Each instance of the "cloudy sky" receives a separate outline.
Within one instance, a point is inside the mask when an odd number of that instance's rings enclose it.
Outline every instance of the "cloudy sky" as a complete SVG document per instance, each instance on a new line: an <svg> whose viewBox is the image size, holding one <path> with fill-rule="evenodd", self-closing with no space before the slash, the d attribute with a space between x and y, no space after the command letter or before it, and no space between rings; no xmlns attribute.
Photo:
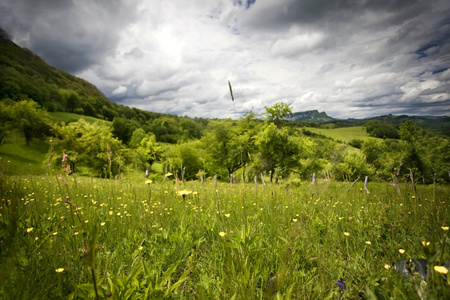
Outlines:
<svg viewBox="0 0 450 300"><path fill-rule="evenodd" d="M17 44L32 50L53 66L87 80L97 86L107 97L118 103L151 111L198 117L236 117L248 111L260 112L280 101L291 104L293 111L320 110L335 118L360 118L388 114L429 115L450 115L450 1L443 0L182 0L0 0L0 27L6 30ZM228 80L232 84L235 100L235 114L228 87Z"/></svg>

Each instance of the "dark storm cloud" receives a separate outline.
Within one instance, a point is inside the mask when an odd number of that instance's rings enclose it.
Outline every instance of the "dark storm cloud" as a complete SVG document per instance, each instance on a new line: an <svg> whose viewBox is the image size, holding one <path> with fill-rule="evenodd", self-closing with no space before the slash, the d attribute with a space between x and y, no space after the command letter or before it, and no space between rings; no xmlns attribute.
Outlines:
<svg viewBox="0 0 450 300"><path fill-rule="evenodd" d="M398 24L419 14L425 13L434 3L427 0L416 1L406 0L374 0L370 1L338 0L333 1L325 0L287 0L285 1L268 1L263 5L256 5L247 18L242 20L242 24L250 26L256 29L261 28L268 30L276 30L282 27L296 25L323 26L329 24L333 26L340 23L347 23L365 13L380 13L389 12L388 16L383 16L372 22L372 26L380 23L384 26L391 24Z"/></svg>
<svg viewBox="0 0 450 300"><path fill-rule="evenodd" d="M135 7L124 1L89 1L51 0L45 1L23 0L16 1L0 0L0 26L6 30L13 38L20 45L31 49L55 67L71 73L76 73L102 61L107 55L114 52L120 37L121 30L134 19Z"/></svg>

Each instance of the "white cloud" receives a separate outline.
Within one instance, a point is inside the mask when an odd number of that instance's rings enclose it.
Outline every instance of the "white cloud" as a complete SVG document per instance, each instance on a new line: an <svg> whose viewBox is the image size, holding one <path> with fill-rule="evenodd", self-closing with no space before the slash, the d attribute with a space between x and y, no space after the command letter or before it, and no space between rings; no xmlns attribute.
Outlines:
<svg viewBox="0 0 450 300"><path fill-rule="evenodd" d="M120 95L125 94L128 88L125 86L120 85L118 88L113 91L112 90L112 95Z"/></svg>

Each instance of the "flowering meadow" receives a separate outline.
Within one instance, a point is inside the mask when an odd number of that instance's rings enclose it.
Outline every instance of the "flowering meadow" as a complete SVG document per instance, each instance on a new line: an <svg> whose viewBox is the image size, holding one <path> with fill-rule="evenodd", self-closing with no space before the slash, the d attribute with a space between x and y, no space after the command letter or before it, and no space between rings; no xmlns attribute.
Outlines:
<svg viewBox="0 0 450 300"><path fill-rule="evenodd" d="M369 183L369 195L363 188L363 183L357 183L348 190L350 182L319 181L315 185L305 181L294 186L284 182L260 184L246 183L217 183L213 180L180 182L174 180L173 176L153 182L145 179L98 179L63 175L41 177L0 177L0 299L272 299L450 299L449 277L443 263L450 260L449 228L450 224L450 190L448 186L434 185L417 185L417 192L407 183L400 183L401 196L391 184ZM405 277L396 270L394 262L410 258L426 258L428 270L425 280L413 272Z"/></svg>

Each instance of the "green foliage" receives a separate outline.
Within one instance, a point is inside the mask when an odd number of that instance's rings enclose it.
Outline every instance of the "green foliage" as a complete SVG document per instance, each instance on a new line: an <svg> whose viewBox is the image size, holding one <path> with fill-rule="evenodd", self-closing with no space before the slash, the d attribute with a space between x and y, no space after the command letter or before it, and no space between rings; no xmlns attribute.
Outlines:
<svg viewBox="0 0 450 300"><path fill-rule="evenodd" d="M349 145L355 148L361 149L362 146L364 141L360 139L354 139L349 142Z"/></svg>
<svg viewBox="0 0 450 300"><path fill-rule="evenodd" d="M210 121L205 135L201 140L203 146L206 150L206 158L208 169L212 174L218 174L220 178L225 179L229 178L229 174L232 174L249 162L250 158L248 154L253 153L254 146L253 142L254 136L252 121L237 123L230 120L222 120L220 121Z"/></svg>
<svg viewBox="0 0 450 300"><path fill-rule="evenodd" d="M275 106L269 107L265 106L265 113L266 121L275 123L277 127L278 127L282 126L281 121L289 115L292 115L291 105L287 104L283 102L279 102L274 105Z"/></svg>
<svg viewBox="0 0 450 300"><path fill-rule="evenodd" d="M17 102L3 101L0 102L0 110L1 108L0 117L1 122L0 129L0 142L10 133L12 129L18 129L23 135L28 145L34 138L43 139L50 134L51 122L47 113L39 108L39 106L36 102L27 100Z"/></svg>
<svg viewBox="0 0 450 300"><path fill-rule="evenodd" d="M368 176L373 174L373 170L371 166L366 163L366 159L364 155L358 152L348 152L345 156L343 162L334 165L333 170L333 175L335 179L340 180L352 180L359 176Z"/></svg>
<svg viewBox="0 0 450 300"><path fill-rule="evenodd" d="M397 129L394 125L381 121L377 120L370 120L365 123L365 125L366 129L370 136L380 138L386 139L387 138L393 139L397 139L400 137Z"/></svg>
<svg viewBox="0 0 450 300"><path fill-rule="evenodd" d="M115 137L122 141L122 143L127 144L130 140L132 136L134 131L139 127L139 123L133 120L129 120L125 118L117 117L113 119L112 126L112 132Z"/></svg>
<svg viewBox="0 0 450 300"><path fill-rule="evenodd" d="M98 122L90 124L83 119L64 125L54 125L53 132L55 136L51 143L55 145L48 154L48 161L51 161L53 166L58 166L63 153L68 154L72 172L78 172L92 176L110 176L110 172L114 175L119 174L120 164L120 156L116 155L123 146L120 141L113 137L109 127L103 124ZM111 150L107 150L109 146Z"/></svg>
<svg viewBox="0 0 450 300"><path fill-rule="evenodd" d="M289 130L286 126L279 129L272 123L266 125L260 133L255 137L255 144L258 148L259 153L258 157L260 161L260 171L267 170L271 172L271 179L275 172L288 176L292 170L298 167L302 156L305 157L312 152L313 143L308 137L297 137L289 133Z"/></svg>
<svg viewBox="0 0 450 300"><path fill-rule="evenodd" d="M166 154L166 159L165 163L174 174L177 173L178 178L182 179L183 168L184 170L184 179L187 180L198 179L199 170L203 169L204 174L204 165L201 158L202 154L201 145L199 141L195 141L176 145L169 150Z"/></svg>

